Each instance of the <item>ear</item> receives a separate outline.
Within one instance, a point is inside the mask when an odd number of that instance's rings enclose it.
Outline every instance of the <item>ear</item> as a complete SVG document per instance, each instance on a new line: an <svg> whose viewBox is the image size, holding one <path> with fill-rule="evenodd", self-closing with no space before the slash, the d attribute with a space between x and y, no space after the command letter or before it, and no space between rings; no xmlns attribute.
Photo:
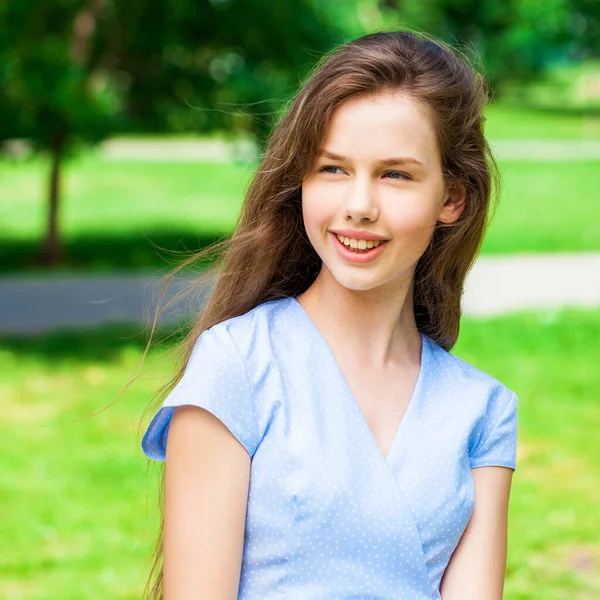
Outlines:
<svg viewBox="0 0 600 600"><path fill-rule="evenodd" d="M466 197L466 188L464 184L450 184L446 189L446 198L440 212L438 219L440 222L450 224L456 222L462 213L465 207Z"/></svg>

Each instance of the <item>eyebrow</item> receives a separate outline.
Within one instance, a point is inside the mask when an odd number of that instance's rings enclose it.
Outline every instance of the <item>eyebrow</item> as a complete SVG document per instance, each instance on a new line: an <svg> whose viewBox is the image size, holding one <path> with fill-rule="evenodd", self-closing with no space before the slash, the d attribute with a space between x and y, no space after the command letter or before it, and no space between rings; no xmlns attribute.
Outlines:
<svg viewBox="0 0 600 600"><path fill-rule="evenodd" d="M392 158L382 159L376 162L382 165L388 166L408 164L413 164L418 166L425 167L424 163L413 157L394 157ZM347 157L335 154L325 149L321 149L319 156L321 156L333 160L342 162L350 160Z"/></svg>

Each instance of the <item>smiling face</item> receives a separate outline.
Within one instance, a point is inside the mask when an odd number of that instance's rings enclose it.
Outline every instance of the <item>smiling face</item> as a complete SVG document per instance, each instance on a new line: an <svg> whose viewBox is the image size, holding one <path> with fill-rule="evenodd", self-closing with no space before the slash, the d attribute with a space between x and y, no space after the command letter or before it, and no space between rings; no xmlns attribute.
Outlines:
<svg viewBox="0 0 600 600"><path fill-rule="evenodd" d="M428 246L437 220L450 224L458 219L464 207L464 188L446 187L443 179L441 161L435 131L429 117L416 102L398 93L384 93L376 96L351 98L339 106L333 115L319 155L302 184L302 211L308 238L323 262L324 275L331 274L340 285L353 290L367 290L382 286L393 290L412 279L416 263Z"/></svg>

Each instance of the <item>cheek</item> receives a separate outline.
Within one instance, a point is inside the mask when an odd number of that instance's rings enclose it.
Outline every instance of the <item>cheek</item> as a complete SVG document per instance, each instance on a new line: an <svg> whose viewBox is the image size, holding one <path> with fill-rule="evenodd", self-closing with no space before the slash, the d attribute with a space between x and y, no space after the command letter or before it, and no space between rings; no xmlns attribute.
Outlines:
<svg viewBox="0 0 600 600"><path fill-rule="evenodd" d="M426 249L435 226L437 216L428 204L423 203L421 198L421 202L412 202L405 204L401 207L397 206L387 212L389 216L387 220L387 224L393 236L407 246L412 247L419 251Z"/></svg>
<svg viewBox="0 0 600 600"><path fill-rule="evenodd" d="M332 209L320 187L315 185L303 185L301 193L302 201L302 211L304 223L309 238L314 243L314 236L326 230L331 223Z"/></svg>

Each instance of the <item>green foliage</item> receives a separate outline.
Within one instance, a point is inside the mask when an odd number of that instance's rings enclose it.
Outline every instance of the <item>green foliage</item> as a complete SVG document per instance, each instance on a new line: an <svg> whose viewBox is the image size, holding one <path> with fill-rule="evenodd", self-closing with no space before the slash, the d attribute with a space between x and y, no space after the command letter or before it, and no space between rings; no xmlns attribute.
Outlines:
<svg viewBox="0 0 600 600"><path fill-rule="evenodd" d="M36 0L35 4L9 0L1 8L3 25L0 29L0 88L4 91L0 96L0 141L17 137L27 138L40 149L53 149L58 145L61 150L78 142L95 142L107 135L114 126L114 119L120 107L113 86L96 71L91 49L93 31L86 30L86 19L89 27L93 27L93 11L81 0L64 1L48 0Z"/></svg>
<svg viewBox="0 0 600 600"><path fill-rule="evenodd" d="M23 137L50 154L51 166L48 190L49 214L45 244L37 260L47 265L63 261L60 224L61 173L64 157L80 143L94 143L117 131L210 131L215 129L244 130L255 134L264 141L283 102L298 85L290 76L303 76L318 55L340 40L340 32L324 14L314 9L312 0L289 0L273 3L254 0L35 0L33 4L19 0L6 0L0 7L0 89L0 141Z"/></svg>
<svg viewBox="0 0 600 600"><path fill-rule="evenodd" d="M121 50L116 53L116 70L126 86L128 123L125 127L135 130L209 131L216 129L241 129L266 133L282 103L297 87L298 79L304 75L319 55L341 40L340 28L322 11L315 10L312 0L293 0L272 3L259 0L166 0L140 1L122 0L115 2L113 19L103 21L104 37L109 45L115 39L121 40Z"/></svg>
<svg viewBox="0 0 600 600"><path fill-rule="evenodd" d="M584 57L600 58L600 3L596 0L571 0L571 5L573 9L570 16L569 28L573 35L572 45L576 48L578 48Z"/></svg>
<svg viewBox="0 0 600 600"><path fill-rule="evenodd" d="M0 98L0 140L26 136L42 147L52 147L57 137L93 142L117 130L185 130L244 129L254 132L268 129L282 104L321 53L341 40L341 31L325 11L314 8L312 0L290 0L279 3L266 3L261 0L61 0L36 0L34 5L16 0L7 0L0 8L4 25L0 34L0 85L4 92Z"/></svg>
<svg viewBox="0 0 600 600"><path fill-rule="evenodd" d="M410 26L425 30L460 48L473 59L480 60L479 70L484 71L489 80L499 93L498 84L508 82L528 83L532 77L542 75L552 64L562 61L580 60L598 54L598 41L600 34L600 3L593 0L507 0L386 0L381 2L388 20L394 19ZM389 25L395 28L399 22Z"/></svg>

